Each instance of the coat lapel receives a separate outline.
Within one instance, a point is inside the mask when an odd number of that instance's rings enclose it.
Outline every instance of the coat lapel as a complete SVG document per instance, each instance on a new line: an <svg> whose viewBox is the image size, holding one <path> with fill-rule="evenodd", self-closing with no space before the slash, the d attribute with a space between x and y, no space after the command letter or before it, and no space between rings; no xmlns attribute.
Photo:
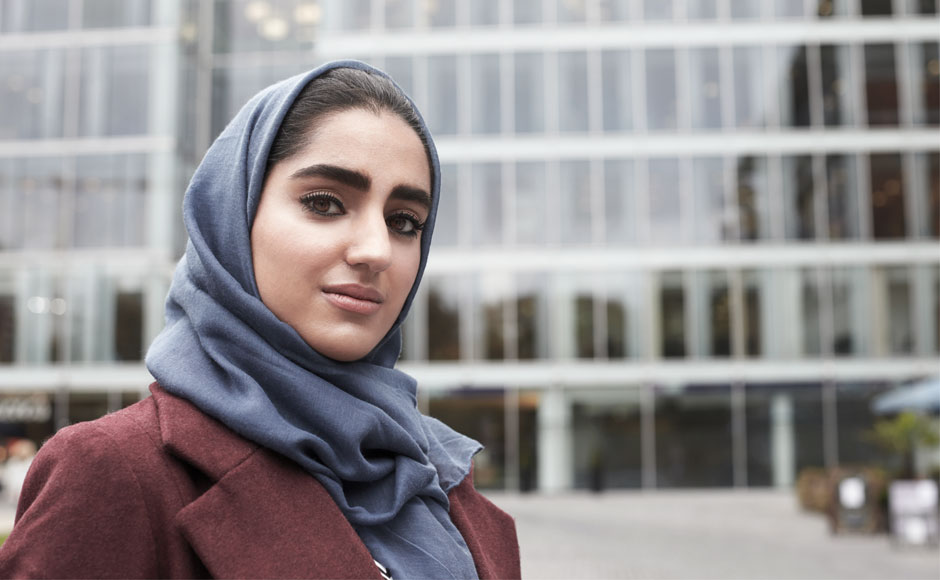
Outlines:
<svg viewBox="0 0 940 580"><path fill-rule="evenodd" d="M369 552L321 484L291 461L244 439L191 405L153 385L151 389L158 407L163 443L168 452L195 466L213 482L209 489L177 513L175 523L214 578L381 578Z"/></svg>

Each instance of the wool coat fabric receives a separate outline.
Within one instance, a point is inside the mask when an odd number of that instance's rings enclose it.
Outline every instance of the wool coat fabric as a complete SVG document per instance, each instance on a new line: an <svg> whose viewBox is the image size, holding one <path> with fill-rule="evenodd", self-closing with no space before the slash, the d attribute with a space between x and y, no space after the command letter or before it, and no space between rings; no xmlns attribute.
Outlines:
<svg viewBox="0 0 940 580"><path fill-rule="evenodd" d="M242 437L188 403L153 384L151 397L123 410L100 419L63 429L44 445L34 462L21 495L14 531L0 550L0 577L93 578L382 578L371 555L322 485L295 463ZM476 491L469 476L449 492L450 517L468 544L479 578L520 578L518 547L513 520Z"/></svg>

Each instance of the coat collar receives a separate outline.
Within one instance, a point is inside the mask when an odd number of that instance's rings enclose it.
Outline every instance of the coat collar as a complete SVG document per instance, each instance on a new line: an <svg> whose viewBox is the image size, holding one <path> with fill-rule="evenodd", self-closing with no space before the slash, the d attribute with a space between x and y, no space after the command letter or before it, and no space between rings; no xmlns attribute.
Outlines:
<svg viewBox="0 0 940 580"><path fill-rule="evenodd" d="M211 487L179 512L175 518L176 524L214 577L242 577L381 578L369 552L326 491L316 480L287 459L242 438L183 399L173 396L154 384L151 388L156 406L163 444L167 452L196 467L212 481Z"/></svg>

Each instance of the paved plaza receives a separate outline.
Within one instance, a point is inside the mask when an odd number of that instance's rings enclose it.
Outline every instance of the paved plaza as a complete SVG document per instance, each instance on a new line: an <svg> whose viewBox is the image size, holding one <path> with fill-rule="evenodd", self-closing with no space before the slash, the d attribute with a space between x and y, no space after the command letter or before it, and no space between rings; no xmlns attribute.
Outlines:
<svg viewBox="0 0 940 580"><path fill-rule="evenodd" d="M940 549L894 549L886 536L830 536L824 518L798 510L793 492L753 491L676 492L660 491L568 494L552 496L502 494L488 494L492 500L516 518L521 547L523 577L529 579L739 579L900 580L913 579L936 580L940 577ZM0 504L0 533L11 529L14 511L11 505Z"/></svg>
<svg viewBox="0 0 940 580"><path fill-rule="evenodd" d="M940 549L895 549L886 536L830 536L824 517L799 511L793 492L747 491L643 492L612 492L600 494L568 494L551 497L523 495L489 494L492 500L515 517L521 544L523 577L533 579L760 579L891 580L940 578Z"/></svg>

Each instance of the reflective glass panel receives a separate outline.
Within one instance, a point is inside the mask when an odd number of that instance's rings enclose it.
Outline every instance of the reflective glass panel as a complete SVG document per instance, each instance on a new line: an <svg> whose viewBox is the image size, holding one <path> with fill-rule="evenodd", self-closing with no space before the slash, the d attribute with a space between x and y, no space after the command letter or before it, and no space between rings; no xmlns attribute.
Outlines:
<svg viewBox="0 0 940 580"><path fill-rule="evenodd" d="M888 16L892 15L892 0L860 0L860 8L862 16Z"/></svg>
<svg viewBox="0 0 940 580"><path fill-rule="evenodd" d="M731 390L729 385L687 385L680 388L660 387L656 389L655 408L656 443L656 487L665 488L696 487L730 487L733 483Z"/></svg>
<svg viewBox="0 0 940 580"><path fill-rule="evenodd" d="M470 23L474 26L496 26L499 22L499 0L475 0L469 3L470 7Z"/></svg>
<svg viewBox="0 0 940 580"><path fill-rule="evenodd" d="M801 384L745 384L745 401L747 452L747 482L750 487L776 486L787 487L793 484L800 473L805 468L820 467L825 464L823 453L824 445L822 391L820 383Z"/></svg>
<svg viewBox="0 0 940 580"><path fill-rule="evenodd" d="M19 176L20 160L6 159L0 159L0 252L7 251L17 248L22 244L22 221L21 216L23 195L20 191Z"/></svg>
<svg viewBox="0 0 940 580"><path fill-rule="evenodd" d="M880 351L890 355L909 355L914 353L914 311L910 267L873 267L873 294L877 300L873 314L875 319L880 321Z"/></svg>
<svg viewBox="0 0 940 580"><path fill-rule="evenodd" d="M731 339L731 310L729 278L727 272L718 270L691 272L693 311L695 317L693 353L701 357L727 357L731 355L732 346Z"/></svg>
<svg viewBox="0 0 940 580"><path fill-rule="evenodd" d="M341 30L368 30L372 25L371 0L343 0L345 1L332 3L330 6L335 8L339 13L339 18L338 22Z"/></svg>
<svg viewBox="0 0 940 580"><path fill-rule="evenodd" d="M70 0L4 0L0 5L0 32L9 33L47 32L67 29L69 22L69 8Z"/></svg>
<svg viewBox="0 0 940 580"><path fill-rule="evenodd" d="M15 220L22 220L22 247L28 249L59 249L68 241L62 239L62 215L64 188L63 164L61 159L40 157L14 161L18 174L13 181L14 192L18 199L23 212L13 216Z"/></svg>
<svg viewBox="0 0 940 580"><path fill-rule="evenodd" d="M319 4L299 2L295 0L270 0L263 2L252 0L215 0L213 45L215 53L232 53L283 50L312 50L321 18L321 10ZM355 29L360 25L368 27L370 18L367 0L363 12L358 14L341 12L345 29ZM359 8L357 0L332 4L336 9L341 10L346 7Z"/></svg>
<svg viewBox="0 0 940 580"><path fill-rule="evenodd" d="M17 319L16 296L12 291L9 276L0 273L0 364L8 364L13 362L16 350L16 330Z"/></svg>
<svg viewBox="0 0 940 580"><path fill-rule="evenodd" d="M464 390L456 390L442 394L434 394L430 397L428 414L443 422L457 431L481 443L484 447L483 451L474 456L473 483L477 489L502 489L505 485L506 437L505 398L503 389L490 389L472 388Z"/></svg>
<svg viewBox="0 0 940 580"><path fill-rule="evenodd" d="M82 0L82 28L96 28L146 26L151 25L151 0Z"/></svg>
<svg viewBox="0 0 940 580"><path fill-rule="evenodd" d="M806 2L787 0L774 0L774 16L779 19L800 18L804 18L806 15Z"/></svg>
<svg viewBox="0 0 940 580"><path fill-rule="evenodd" d="M674 16L673 0L643 0L643 10L644 18L649 21L657 21L672 20Z"/></svg>
<svg viewBox="0 0 940 580"><path fill-rule="evenodd" d="M144 134L148 133L149 99L149 46L122 46L118 47L98 47L85 49L82 56L80 136L100 136Z"/></svg>
<svg viewBox="0 0 940 580"><path fill-rule="evenodd" d="M428 105L420 108L432 134L437 135L452 135L457 133L457 60L455 55L433 55L428 57L428 78L434 80L428 84Z"/></svg>
<svg viewBox="0 0 940 580"><path fill-rule="evenodd" d="M779 113L779 124L783 127L808 127L810 123L809 77L807 65L807 51L805 46L784 46L777 49L777 64L776 77L773 81L777 88L777 97Z"/></svg>
<svg viewBox="0 0 940 580"><path fill-rule="evenodd" d="M895 63L895 48L893 44L869 44L864 46L864 58L866 79L865 86L865 92L867 108L867 118L869 126L898 126L899 118L898 86Z"/></svg>
<svg viewBox="0 0 940 580"><path fill-rule="evenodd" d="M645 52L646 64L646 121L648 129L653 130L675 129L678 127L677 112L678 95L677 90L675 52L670 49L650 49Z"/></svg>
<svg viewBox="0 0 940 580"><path fill-rule="evenodd" d="M541 359L549 357L549 297L547 293L548 279L544 274L536 273L521 273L516 275L516 316L518 344L517 349L517 357L521 360Z"/></svg>
<svg viewBox="0 0 940 580"><path fill-rule="evenodd" d="M833 330L831 349L832 353L838 356L852 355L856 356L868 353L868 322L871 316L870 306L867 302L869 284L867 274L861 267L836 267L829 270L830 281L832 316L831 326Z"/></svg>
<svg viewBox="0 0 940 580"><path fill-rule="evenodd" d="M909 48L911 56L912 70L911 76L914 83L912 94L914 108L913 113L915 125L940 125L940 56L937 42L924 42L916 44L912 44Z"/></svg>
<svg viewBox="0 0 940 580"><path fill-rule="evenodd" d="M680 164L678 159L664 158L666 159L651 159L648 163L648 183L650 218L649 216L650 238L654 243L666 245L675 244L685 239L682 223Z"/></svg>
<svg viewBox="0 0 940 580"><path fill-rule="evenodd" d="M471 166L471 196L472 217L471 221L472 239L475 245L496 245L503 242L503 220L504 212L502 190L502 172L500 163L479 163Z"/></svg>
<svg viewBox="0 0 940 580"><path fill-rule="evenodd" d="M822 319L821 302L822 290L819 273L816 269L806 268L800 270L801 283L800 300L802 343L802 355L810 357L817 357L821 355L823 340L821 323Z"/></svg>
<svg viewBox="0 0 940 580"><path fill-rule="evenodd" d="M543 19L542 8L542 1L534 2L530 0L513 0L513 20L515 24L519 25L540 23Z"/></svg>
<svg viewBox="0 0 940 580"><path fill-rule="evenodd" d="M661 338L660 353L663 358L681 358L687 355L686 341L685 291L682 272L663 272L660 276L659 303L660 317L660 334Z"/></svg>
<svg viewBox="0 0 940 580"><path fill-rule="evenodd" d="M735 46L732 51L732 56L734 83L735 122L737 127L763 127L766 122L766 113L764 99L764 77L765 69L762 56L762 47Z"/></svg>
<svg viewBox="0 0 940 580"><path fill-rule="evenodd" d="M819 49L819 55L822 68L822 88L823 122L827 127L843 125L848 126L855 125L857 103L855 96L858 91L858 86L852 73L851 50L848 46L821 45Z"/></svg>
<svg viewBox="0 0 940 580"><path fill-rule="evenodd" d="M637 241L635 218L635 199L636 191L633 159L611 159L604 162L605 205L604 209L606 238L608 243L617 244L631 243Z"/></svg>
<svg viewBox="0 0 940 580"><path fill-rule="evenodd" d="M853 8L855 4L854 0L819 0L818 4L817 13L821 18L827 18L836 17L843 18L854 12Z"/></svg>
<svg viewBox="0 0 940 580"><path fill-rule="evenodd" d="M642 411L639 386L624 387L614 389L599 390L579 389L572 393L571 433L574 463L573 486L577 489L589 489L597 491L610 488L638 488L642 486Z"/></svg>
<svg viewBox="0 0 940 580"><path fill-rule="evenodd" d="M500 75L499 54L487 54L479 55L475 54L470 56L470 100L471 132L475 134L492 134L500 132Z"/></svg>
<svg viewBox="0 0 940 580"><path fill-rule="evenodd" d="M760 18L761 14L761 8L762 2L753 0L729 0L731 19L750 20L755 20Z"/></svg>
<svg viewBox="0 0 940 580"><path fill-rule="evenodd" d="M859 214L857 160L856 156L849 154L843 155L827 155L825 159L826 167L826 183L828 214L828 232L829 238L834 240L845 239L854 239L859 237L859 230L860 218Z"/></svg>
<svg viewBox="0 0 940 580"><path fill-rule="evenodd" d="M689 92L692 97L692 129L714 129L722 127L722 107L720 89L720 57L718 48L700 48L689 50L691 80L689 84Z"/></svg>
<svg viewBox="0 0 940 580"><path fill-rule="evenodd" d="M906 234L905 195L905 185L903 176L901 155L896 153L885 153L869 155L871 193L870 199L872 218L872 232L874 239L893 239L904 238Z"/></svg>
<svg viewBox="0 0 940 580"><path fill-rule="evenodd" d="M78 247L113 247L144 246L146 241L146 198L148 185L144 155L124 155L120 156L83 156L78 159L75 198L75 213L73 225L74 245Z"/></svg>
<svg viewBox="0 0 940 580"><path fill-rule="evenodd" d="M419 3L419 9L423 10L427 13L425 17L432 28L441 28L456 26L457 0L436 0L433 2L423 2Z"/></svg>
<svg viewBox="0 0 940 580"><path fill-rule="evenodd" d="M787 239L796 240L807 240L815 238L815 217L813 163L812 157L805 155L799 156L786 156L782 158L782 188L785 218L785 235Z"/></svg>
<svg viewBox="0 0 940 580"><path fill-rule="evenodd" d="M588 0L555 0L556 4L556 10L557 18L559 23L581 23L585 22Z"/></svg>
<svg viewBox="0 0 940 580"><path fill-rule="evenodd" d="M900 468L900 454L893 453L877 445L871 436L876 421L882 417L876 416L872 410L872 403L874 398L890 389L893 385L888 382L840 382L836 384L836 411L838 451L838 460L841 465L881 465L893 470Z"/></svg>
<svg viewBox="0 0 940 580"><path fill-rule="evenodd" d="M709 20L717 18L717 0L686 0L687 8L687 17L691 20Z"/></svg>
<svg viewBox="0 0 940 580"><path fill-rule="evenodd" d="M474 297L474 326L476 333L475 348L476 354L475 358L479 360L501 360L506 358L506 326L507 322L505 311L511 296L510 279L505 273L482 273L477 278L476 291Z"/></svg>
<svg viewBox="0 0 940 580"><path fill-rule="evenodd" d="M564 52L558 54L559 104L559 130L567 132L583 132L589 129L587 66L587 57L585 52Z"/></svg>
<svg viewBox="0 0 940 580"><path fill-rule="evenodd" d="M764 271L744 270L742 276L744 291L744 340L745 354L753 358L764 354L768 347L764 338L769 334L764 310L769 306L766 284L769 272Z"/></svg>
<svg viewBox="0 0 940 580"><path fill-rule="evenodd" d="M414 58L410 56L404 56L400 57L388 56L385 61L384 70L402 89L405 93L413 98L415 94L414 79Z"/></svg>
<svg viewBox="0 0 940 580"><path fill-rule="evenodd" d="M925 178L927 199L925 204L929 211L927 230L934 238L940 238L940 152L934 152L920 156L922 160L921 166L926 174Z"/></svg>
<svg viewBox="0 0 940 580"><path fill-rule="evenodd" d="M521 162L516 165L516 189L513 198L516 205L515 211L516 217L516 242L522 245L542 244L546 239L546 231L549 213L546 196L547 186L545 161L533 161L531 162Z"/></svg>
<svg viewBox="0 0 940 580"><path fill-rule="evenodd" d="M619 272L606 275L607 303L607 356L611 359L644 357L650 355L649 329L644 327L644 318L650 307L648 303L647 280L646 275L636 272Z"/></svg>
<svg viewBox="0 0 940 580"><path fill-rule="evenodd" d="M415 24L414 16L415 10L415 0L384 0L384 9L385 27L388 29L402 29L413 28Z"/></svg>
<svg viewBox="0 0 940 580"><path fill-rule="evenodd" d="M633 104L631 52L627 50L617 50L601 52L603 115L603 130L608 131L628 131L633 129Z"/></svg>
<svg viewBox="0 0 940 580"><path fill-rule="evenodd" d="M458 219L458 201L460 196L457 165L444 163L441 167L441 182L440 197L433 236L433 243L438 246L454 246L458 244L460 227L464 224Z"/></svg>
<svg viewBox="0 0 940 580"><path fill-rule="evenodd" d="M589 161L561 161L560 166L560 175L561 223L561 241L566 244L589 244L592 240L592 197Z"/></svg>
<svg viewBox="0 0 940 580"><path fill-rule="evenodd" d="M608 22L624 21L632 19L631 8L632 0L598 0L598 13L601 22Z"/></svg>
<svg viewBox="0 0 940 580"><path fill-rule="evenodd" d="M726 179L724 159L719 157L693 159L692 166L693 216L694 240L702 242L719 243L723 241L736 239L736 226L726 199L726 192L730 189Z"/></svg>
<svg viewBox="0 0 940 580"><path fill-rule="evenodd" d="M514 80L515 96L514 100L515 132L520 133L544 132L545 122L545 81L544 58L542 54L536 53L519 53L515 55L514 72Z"/></svg>
<svg viewBox="0 0 940 580"><path fill-rule="evenodd" d="M740 240L751 240L766 239L771 238L770 223L767 163L766 158L758 157L742 157L737 159L736 170L736 184L740 234Z"/></svg>
<svg viewBox="0 0 940 580"><path fill-rule="evenodd" d="M460 342L460 322L459 309L461 289L464 280L457 276L429 276L424 283L427 290L428 311L427 346L429 360L459 360L461 355Z"/></svg>
<svg viewBox="0 0 940 580"><path fill-rule="evenodd" d="M0 140L36 139L59 138L63 135L64 71L64 51L57 50L0 51L0 71L3 71L0 86Z"/></svg>

